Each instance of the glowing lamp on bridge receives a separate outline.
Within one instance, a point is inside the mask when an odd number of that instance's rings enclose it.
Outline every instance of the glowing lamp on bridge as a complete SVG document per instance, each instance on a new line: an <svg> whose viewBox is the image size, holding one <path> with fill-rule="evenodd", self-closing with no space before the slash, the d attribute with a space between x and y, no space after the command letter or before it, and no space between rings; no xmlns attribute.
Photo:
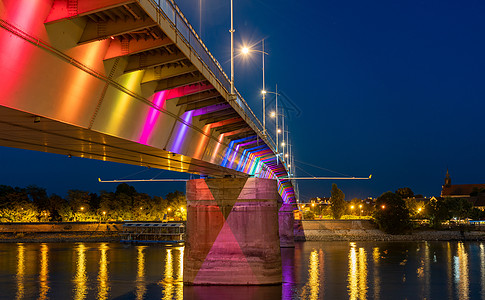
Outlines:
<svg viewBox="0 0 485 300"><path fill-rule="evenodd" d="M249 53L249 49L250 48L244 47L241 49L241 53L245 55Z"/></svg>
<svg viewBox="0 0 485 300"><path fill-rule="evenodd" d="M270 116L273 118L277 115L276 114L275 112L271 112Z"/></svg>
<svg viewBox="0 0 485 300"><path fill-rule="evenodd" d="M384 209L387 207L384 205L382 205L381 208Z"/></svg>

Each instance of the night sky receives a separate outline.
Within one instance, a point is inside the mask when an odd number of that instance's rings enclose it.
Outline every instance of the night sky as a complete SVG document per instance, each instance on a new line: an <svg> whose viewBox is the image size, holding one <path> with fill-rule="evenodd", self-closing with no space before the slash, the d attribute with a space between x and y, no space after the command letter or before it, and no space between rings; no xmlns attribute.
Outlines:
<svg viewBox="0 0 485 300"><path fill-rule="evenodd" d="M415 193L427 196L439 196L447 167L450 172L453 184L485 183L485 38L485 2L481 0L458 1L454 0L403 1L383 0L360 1L354 0L293 1L286 0L252 1L235 0L235 43L238 50L245 44L254 44L265 38L266 62L266 88L274 92L276 83L284 104L297 166L296 176L349 176L366 177L373 173L372 180L352 181L299 181L301 202L316 196L330 196L331 183L336 182L349 200L354 197L376 197L384 192L402 187L410 187ZM116 185L98 183L97 178L109 179L134 178L188 178L188 175L124 165L0 147L1 184L24 187L32 183L47 188L48 193L64 194L71 188L93 191L113 190ZM221 63L226 73L230 75L230 0L178 0L178 4L213 54ZM262 113L261 88L262 83L261 54L253 53L249 59L237 55L235 66L236 87L260 118ZM175 189L185 190L183 183L144 183L134 185L138 191L162 196ZM274 110L274 97L267 97L267 112ZM275 124L267 121L267 128L274 135ZM260 43L254 48L261 50Z"/></svg>

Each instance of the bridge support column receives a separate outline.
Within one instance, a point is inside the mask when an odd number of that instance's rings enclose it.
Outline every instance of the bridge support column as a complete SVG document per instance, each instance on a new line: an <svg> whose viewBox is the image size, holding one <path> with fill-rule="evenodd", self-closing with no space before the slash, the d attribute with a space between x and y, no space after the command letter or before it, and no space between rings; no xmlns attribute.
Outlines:
<svg viewBox="0 0 485 300"><path fill-rule="evenodd" d="M277 203L278 197L276 181L271 179L249 178L226 178L222 179L199 179L187 181L187 222L184 257L184 284L195 285L259 285L278 284L282 283L282 276Z"/></svg>
<svg viewBox="0 0 485 300"><path fill-rule="evenodd" d="M279 229L280 243L280 247L284 248L288 248L295 247L294 238L294 207L293 209L294 204L283 204L279 210L278 214L279 220Z"/></svg>

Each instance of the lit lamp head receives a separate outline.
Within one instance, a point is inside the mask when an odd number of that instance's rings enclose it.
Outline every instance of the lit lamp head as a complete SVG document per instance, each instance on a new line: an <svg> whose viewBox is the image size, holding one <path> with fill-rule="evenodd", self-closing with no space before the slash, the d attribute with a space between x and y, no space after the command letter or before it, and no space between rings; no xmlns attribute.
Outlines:
<svg viewBox="0 0 485 300"><path fill-rule="evenodd" d="M268 92L266 90L262 90L261 93L262 94L264 95Z"/></svg>
<svg viewBox="0 0 485 300"><path fill-rule="evenodd" d="M270 116L273 118L277 115L276 114L275 112L271 112Z"/></svg>
<svg viewBox="0 0 485 300"><path fill-rule="evenodd" d="M244 46L241 50L241 53L245 55L247 55L249 52L249 48L245 47Z"/></svg>

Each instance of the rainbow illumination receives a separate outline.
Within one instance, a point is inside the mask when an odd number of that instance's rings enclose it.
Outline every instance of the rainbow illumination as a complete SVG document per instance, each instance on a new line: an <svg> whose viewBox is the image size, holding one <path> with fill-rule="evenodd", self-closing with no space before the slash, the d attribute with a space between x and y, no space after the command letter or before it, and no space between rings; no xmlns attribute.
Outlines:
<svg viewBox="0 0 485 300"><path fill-rule="evenodd" d="M191 110L175 102L181 97L214 89L210 84L194 84L157 92L143 94L142 87L146 70L141 70L125 73L121 69L112 79L109 68L105 69L105 56L109 53L111 39L104 39L80 45L74 42L71 49L58 49L50 39L52 32L47 32L45 23L69 21L77 16L68 15L65 1L39 0L0 0L0 16L3 26L0 30L0 62L2 77L0 84L0 105L47 118L85 128L107 135L179 154L182 161L192 158L214 164L259 178L278 179L278 191L286 203L295 201L292 184L287 178L287 172L281 160L277 165L275 154L249 127L219 134L217 128L242 121L240 117L209 124L199 120L201 116L229 108L229 102ZM109 78L125 89L117 89L88 70ZM27 41L25 36L43 42L52 48L47 51L37 44ZM96 8L100 3L85 1L81 7L89 13L90 5ZM79 149L81 156L92 150L82 144ZM18 29L18 34L4 29L11 25ZM70 58L66 63L55 50ZM248 132L245 137L231 138L244 132ZM67 30L59 35L69 34ZM41 62L47 56L49 61ZM106 160L106 153L100 158ZM81 63L85 68L79 67Z"/></svg>

